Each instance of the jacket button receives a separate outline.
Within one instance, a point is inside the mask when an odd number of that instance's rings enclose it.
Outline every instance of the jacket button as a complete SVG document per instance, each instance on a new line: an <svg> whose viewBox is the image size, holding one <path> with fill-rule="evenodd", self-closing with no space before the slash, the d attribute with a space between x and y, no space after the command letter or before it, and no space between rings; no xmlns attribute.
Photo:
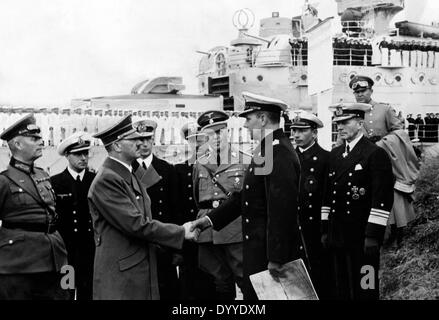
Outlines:
<svg viewBox="0 0 439 320"><path fill-rule="evenodd" d="M160 205L162 202L162 200L159 200Z"/></svg>
<svg viewBox="0 0 439 320"><path fill-rule="evenodd" d="M351 182L350 183L349 181L348 186L351 186Z"/></svg>
<svg viewBox="0 0 439 320"><path fill-rule="evenodd" d="M336 200L333 200L332 203L335 204L336 202Z"/></svg>
<svg viewBox="0 0 439 320"><path fill-rule="evenodd" d="M350 202L347 202L347 205L350 205Z"/></svg>
<svg viewBox="0 0 439 320"><path fill-rule="evenodd" d="M77 223L77 220L75 218L74 223Z"/></svg>
<svg viewBox="0 0 439 320"><path fill-rule="evenodd" d="M9 240L8 243L10 245L11 245L15 242L13 240Z"/></svg>
<svg viewBox="0 0 439 320"><path fill-rule="evenodd" d="M192 213L195 211L192 209L189 211Z"/></svg>
<svg viewBox="0 0 439 320"><path fill-rule="evenodd" d="M335 213L335 209L334 210L333 208L332 213Z"/></svg>
<svg viewBox="0 0 439 320"><path fill-rule="evenodd" d="M249 185L247 185L244 187L248 190L249 189Z"/></svg>
<svg viewBox="0 0 439 320"><path fill-rule="evenodd" d="M249 170L250 174L253 170L253 168L250 168Z"/></svg>
<svg viewBox="0 0 439 320"><path fill-rule="evenodd" d="M136 199L139 200L140 198L140 196L136 196Z"/></svg>
<svg viewBox="0 0 439 320"><path fill-rule="evenodd" d="M350 213L350 211L347 211L348 216Z"/></svg>
<svg viewBox="0 0 439 320"><path fill-rule="evenodd" d="M160 191L163 191L163 188L160 188Z"/></svg>
<svg viewBox="0 0 439 320"><path fill-rule="evenodd" d="M76 214L76 211L75 210L71 213Z"/></svg>
<svg viewBox="0 0 439 320"><path fill-rule="evenodd" d="M248 223L249 223L249 219L245 219L245 222Z"/></svg>
<svg viewBox="0 0 439 320"><path fill-rule="evenodd" d="M188 188L191 188L193 186L190 184L189 183Z"/></svg>
<svg viewBox="0 0 439 320"><path fill-rule="evenodd" d="M352 175L352 173L349 173L350 178Z"/></svg>
<svg viewBox="0 0 439 320"><path fill-rule="evenodd" d="M310 182L309 180L309 184L313 184L314 183L312 179Z"/></svg>
<svg viewBox="0 0 439 320"><path fill-rule="evenodd" d="M23 192L23 189L21 188L19 188L19 192ZM40 189L40 191L41 191L41 190Z"/></svg>
<svg viewBox="0 0 439 320"><path fill-rule="evenodd" d="M309 197L312 197L312 193L309 193Z"/></svg>
<svg viewBox="0 0 439 320"><path fill-rule="evenodd" d="M162 212L160 212L157 214L161 216L162 214Z"/></svg>
<svg viewBox="0 0 439 320"><path fill-rule="evenodd" d="M312 207L312 205L309 205L310 210Z"/></svg>
<svg viewBox="0 0 439 320"><path fill-rule="evenodd" d="M75 228L74 231L75 232L77 232L79 230Z"/></svg>
<svg viewBox="0 0 439 320"><path fill-rule="evenodd" d="M248 206L249 205L248 202L245 202L245 206Z"/></svg>
<svg viewBox="0 0 439 320"><path fill-rule="evenodd" d="M219 194L216 192L213 194L216 196Z"/></svg>
<svg viewBox="0 0 439 320"><path fill-rule="evenodd" d="M381 207L384 207L384 205L385 204L381 203Z"/></svg>
<svg viewBox="0 0 439 320"><path fill-rule="evenodd" d="M334 191L333 194L336 194L336 191Z"/></svg>
<svg viewBox="0 0 439 320"><path fill-rule="evenodd" d="M298 229L299 229L300 232L302 229L300 225Z"/></svg>
<svg viewBox="0 0 439 320"><path fill-rule="evenodd" d="M310 172L314 172L314 168L312 168L311 167Z"/></svg>
<svg viewBox="0 0 439 320"><path fill-rule="evenodd" d="M303 246L299 246L301 247L298 249L303 250Z"/></svg>
<svg viewBox="0 0 439 320"><path fill-rule="evenodd" d="M245 239L248 240L249 238L248 234L247 236L246 234Z"/></svg>
<svg viewBox="0 0 439 320"><path fill-rule="evenodd" d="M309 220L313 220L313 217L311 216L310 215Z"/></svg>
<svg viewBox="0 0 439 320"><path fill-rule="evenodd" d="M186 174L189 176L191 176L191 173Z"/></svg>
<svg viewBox="0 0 439 320"><path fill-rule="evenodd" d="M347 192L347 195L350 195L350 192Z"/></svg>
<svg viewBox="0 0 439 320"><path fill-rule="evenodd" d="M216 178L219 178L219 175L217 173Z"/></svg>
<svg viewBox="0 0 439 320"><path fill-rule="evenodd" d="M191 200L194 198L190 197L187 199Z"/></svg>
<svg viewBox="0 0 439 320"><path fill-rule="evenodd" d="M298 210L300 210L300 208L302 207L298 206Z"/></svg>

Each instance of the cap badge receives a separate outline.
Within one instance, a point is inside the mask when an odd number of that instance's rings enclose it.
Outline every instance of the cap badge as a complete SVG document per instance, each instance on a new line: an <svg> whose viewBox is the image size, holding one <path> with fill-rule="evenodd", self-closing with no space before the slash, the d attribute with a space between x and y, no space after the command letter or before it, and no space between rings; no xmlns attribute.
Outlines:
<svg viewBox="0 0 439 320"><path fill-rule="evenodd" d="M342 107L337 107L335 111L335 115L337 116L341 116L343 115L343 111Z"/></svg>

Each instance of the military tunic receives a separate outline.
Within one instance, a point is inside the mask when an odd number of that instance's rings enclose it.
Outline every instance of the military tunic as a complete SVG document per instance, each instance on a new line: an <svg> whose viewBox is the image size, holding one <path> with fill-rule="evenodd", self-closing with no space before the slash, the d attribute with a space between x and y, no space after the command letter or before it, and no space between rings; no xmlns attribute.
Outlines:
<svg viewBox="0 0 439 320"><path fill-rule="evenodd" d="M242 226L241 217L238 217L221 230L215 231L210 228L202 232L198 239L199 245L199 262L202 269L214 276L216 285L217 294L219 299L233 299L235 295L235 280L241 288L242 284ZM205 216L208 212L217 207L234 192L238 192L242 189L244 173L247 167L243 158L243 154L229 146L228 150L221 150L221 162L218 166L217 155L216 151L208 151L200 156L194 166L194 194L199 210L197 218Z"/></svg>
<svg viewBox="0 0 439 320"><path fill-rule="evenodd" d="M329 156L329 152L320 147L316 141L313 146L302 152L296 147L296 151L299 157L301 168L299 203L298 211L300 227L304 238L307 256L307 263L310 268L311 278L320 298L327 295L328 288L327 281L327 275L328 269L326 253L323 249L321 243L321 205L323 201L323 197L325 185L328 174Z"/></svg>
<svg viewBox="0 0 439 320"><path fill-rule="evenodd" d="M303 247L301 243L297 215L300 168L299 160L290 142L280 128L262 140L261 144L255 149L253 158L244 176L243 188L241 192L236 192L218 208L211 211L208 215L212 222L214 230L219 230L238 216L242 215L243 245L244 299L258 299L249 280L250 275L267 269L268 262L285 263L303 257ZM272 150L272 161L270 154L266 150Z"/></svg>
<svg viewBox="0 0 439 320"><path fill-rule="evenodd" d="M334 281L335 294L336 298L349 299L377 298L378 294L378 282L379 256L364 256L364 243L366 237L375 239L380 243L382 242L390 211L393 204L393 177L391 163L387 153L363 136L346 157L344 145L334 148L331 152L329 158L329 169L322 209L322 226L323 232L328 234L328 242L334 267L333 273L336 277ZM360 285L361 274L360 270L362 265L372 265L375 269L375 290L361 290Z"/></svg>
<svg viewBox="0 0 439 320"><path fill-rule="evenodd" d="M82 182L77 182L72 176L66 168L63 172L52 177L51 180L56 196L56 209L59 216L59 231L65 242L67 248L69 264L75 268L75 278L77 293L77 300L92 300L93 267L95 248L91 218L88 205L87 195L91 184L96 174L86 170L83 177Z"/></svg>
<svg viewBox="0 0 439 320"><path fill-rule="evenodd" d="M7 169L0 174L0 218L1 222L0 233L0 276L14 275L51 274L55 277L62 266L67 264L67 254L64 242L56 227L55 199L49 176L43 169L22 163L12 158ZM7 293L5 297L2 291L5 287L0 280L0 299L12 298Z"/></svg>
<svg viewBox="0 0 439 320"><path fill-rule="evenodd" d="M399 129L403 129L403 125L400 120L397 116L395 111L389 104L379 103L374 101L370 101L369 104L373 105L372 106L370 111L365 113L364 125L366 136L373 139L378 140L391 132Z"/></svg>

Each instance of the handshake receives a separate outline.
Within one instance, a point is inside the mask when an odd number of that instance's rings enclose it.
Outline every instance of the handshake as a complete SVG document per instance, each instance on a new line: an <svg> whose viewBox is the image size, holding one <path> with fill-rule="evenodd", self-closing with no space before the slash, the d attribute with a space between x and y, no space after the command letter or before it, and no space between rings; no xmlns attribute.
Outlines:
<svg viewBox="0 0 439 320"><path fill-rule="evenodd" d="M184 223L183 225L185 232L185 240L196 241L198 240L198 235L199 237L200 232L212 226L211 223L210 219L206 217L203 217L196 220Z"/></svg>

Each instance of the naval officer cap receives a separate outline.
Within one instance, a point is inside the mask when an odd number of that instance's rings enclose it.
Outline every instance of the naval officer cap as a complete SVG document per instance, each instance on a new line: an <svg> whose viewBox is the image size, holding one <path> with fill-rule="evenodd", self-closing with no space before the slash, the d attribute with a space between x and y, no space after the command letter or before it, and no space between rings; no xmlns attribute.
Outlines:
<svg viewBox="0 0 439 320"><path fill-rule="evenodd" d="M363 103L342 103L330 106L329 108L334 114L333 122L339 122L347 120L354 118L360 118L364 119L365 113L371 109L371 105Z"/></svg>
<svg viewBox="0 0 439 320"><path fill-rule="evenodd" d="M148 119L146 120L142 120L138 121L133 124L133 127L137 128L138 133L140 134L142 138L150 137L154 136L156 128L157 128L157 122Z"/></svg>
<svg viewBox="0 0 439 320"><path fill-rule="evenodd" d="M91 149L91 136L84 132L80 131L73 134L67 138L59 145L57 150L59 155L64 156L73 153L77 153L85 151Z"/></svg>
<svg viewBox="0 0 439 320"><path fill-rule="evenodd" d="M253 112L262 111L267 111L277 113L280 115L287 110L288 106L286 103L280 100L263 96L248 92L243 92L242 95L245 102L245 106L244 111L239 114L240 117L245 117L249 114Z"/></svg>
<svg viewBox="0 0 439 320"><path fill-rule="evenodd" d="M8 141L18 136L22 136L31 137L41 138L41 132L40 128L36 124L36 120L33 114L28 114L13 124L2 132L0 136L0 139Z"/></svg>
<svg viewBox="0 0 439 320"><path fill-rule="evenodd" d="M292 129L308 129L308 128L312 129L323 128L323 124L321 120L318 117L311 113L303 110L298 110L300 111L294 112L298 115L294 118L290 127Z"/></svg>
<svg viewBox="0 0 439 320"><path fill-rule="evenodd" d="M349 84L349 87L355 92L373 88L374 82L371 78L370 78L366 76L362 76L358 75L359 76L354 76L351 80Z"/></svg>
<svg viewBox="0 0 439 320"><path fill-rule="evenodd" d="M141 126L133 125L131 115L127 115L118 122L112 126L100 132L95 134L93 137L101 140L105 147L110 145L115 142L122 140L135 140L143 138L141 134L145 127Z"/></svg>
<svg viewBox="0 0 439 320"><path fill-rule="evenodd" d="M200 128L200 132L207 130L207 129L215 131L219 130L227 126L227 121L230 117L225 112L218 110L211 110L203 113L198 117L197 122Z"/></svg>

